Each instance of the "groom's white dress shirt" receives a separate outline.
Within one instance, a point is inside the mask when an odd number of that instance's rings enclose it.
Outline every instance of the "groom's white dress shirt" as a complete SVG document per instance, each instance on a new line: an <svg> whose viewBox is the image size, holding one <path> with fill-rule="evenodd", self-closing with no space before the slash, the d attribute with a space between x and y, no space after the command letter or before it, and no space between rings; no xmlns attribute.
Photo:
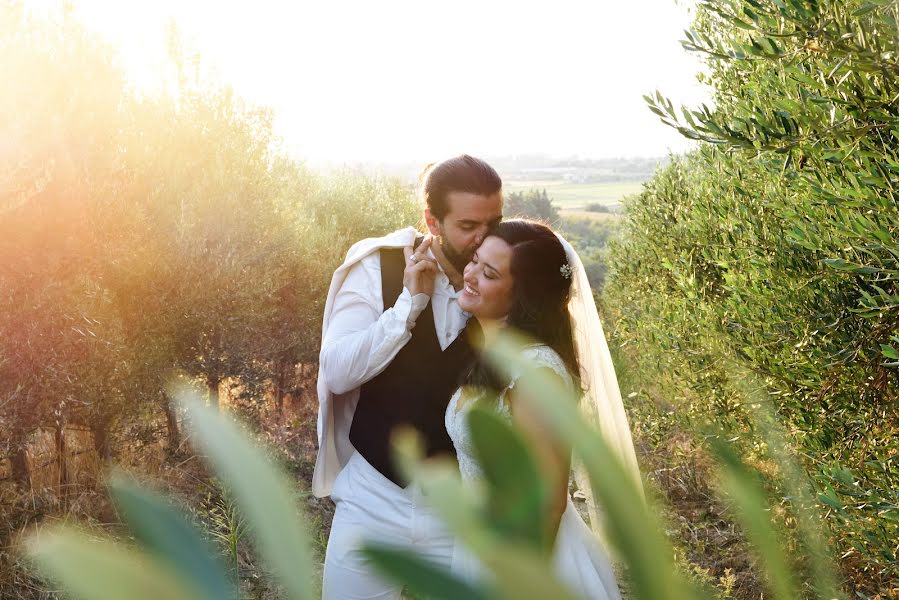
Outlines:
<svg viewBox="0 0 899 600"><path fill-rule="evenodd" d="M379 250L411 245L417 233L411 227L378 239L363 240L351 248L344 263L334 274L324 314L319 376L319 450L313 480L313 491L317 496L330 495L336 505L325 559L322 600L399 600L402 586L383 579L360 550L363 540L375 540L393 547L406 547L425 559L449 569L453 551L453 537L414 484L401 488L381 474L353 449L349 435L361 385L382 372L410 339L417 320L427 304L431 302L437 336L442 349L446 349L464 328L469 316L458 307L458 296L442 269L436 276L433 297L420 294L414 297L404 288L393 307L383 311L380 257Z"/></svg>
<svg viewBox="0 0 899 600"><path fill-rule="evenodd" d="M409 339L417 318L427 305L430 298L424 293L413 297L405 286L393 307L383 311L380 260L379 253L371 253L350 269L335 300L327 334L323 340L320 356L322 371L329 388L333 393L342 394L360 386L384 370ZM430 299L439 343L444 350L453 342L467 322L467 314L458 307L459 292L454 289L444 271L438 267L433 295ZM434 258L429 249L428 256Z"/></svg>
<svg viewBox="0 0 899 600"><path fill-rule="evenodd" d="M382 372L411 337L416 320L430 301L437 335L442 349L446 349L464 328L469 316L458 305L459 292L454 289L444 271L438 267L433 296L418 294L413 298L405 287L393 307L383 310L381 273L379 251L383 248L411 246L417 232L410 227L381 238L364 240L351 247L344 264L334 273L325 310L318 386L320 405L318 425L319 449L313 481L313 492L318 496L328 495L337 475L352 455L353 449L349 441L349 432L361 385Z"/></svg>

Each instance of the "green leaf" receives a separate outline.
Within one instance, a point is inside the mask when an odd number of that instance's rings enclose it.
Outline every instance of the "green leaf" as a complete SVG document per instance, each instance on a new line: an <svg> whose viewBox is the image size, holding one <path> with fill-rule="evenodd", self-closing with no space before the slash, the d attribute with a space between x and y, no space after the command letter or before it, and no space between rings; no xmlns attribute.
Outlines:
<svg viewBox="0 0 899 600"><path fill-rule="evenodd" d="M403 431L394 435L397 460L407 477L421 486L430 501L460 540L480 560L487 572L491 573L500 597L527 600L541 600L548 598L563 600L574 600L574 596L556 578L553 566L547 556L521 544L508 542L496 534L485 520L473 490L464 486L459 479L457 467L445 461L436 460L422 461L419 438L415 432Z"/></svg>
<svg viewBox="0 0 899 600"><path fill-rule="evenodd" d="M527 344L527 340L514 340L511 335L490 348L489 357L494 367L507 374L513 368L526 374L517 383L525 393L521 397L531 403L559 439L568 440L588 471L594 495L604 512L603 531L627 569L634 597L648 600L662 598L674 600L699 598L698 591L675 570L672 557L673 551L665 536L657 515L660 511L650 510L643 496L639 481L635 481L603 437L589 426L578 409L576 400L557 378L548 377L521 355L520 348Z"/></svg>
<svg viewBox="0 0 899 600"><path fill-rule="evenodd" d="M851 470L838 465L831 470L830 475L840 483L846 486L851 486L856 482Z"/></svg>
<svg viewBox="0 0 899 600"><path fill-rule="evenodd" d="M509 423L494 412L476 406L468 412L467 421L471 431L476 456L483 471L488 491L488 508L491 525L502 535L513 541L526 543L539 550L549 550L550 540L546 538L545 520L547 515L546 506L547 491L538 471L532 455L520 434L511 427Z"/></svg>
<svg viewBox="0 0 899 600"><path fill-rule="evenodd" d="M39 570L60 584L73 597L88 600L157 600L164 598L168 600L191 600L206 596L191 584L179 578L177 574L165 565L122 544L107 540L90 539L86 533L66 527L44 528L26 541L27 555L36 562Z"/></svg>
<svg viewBox="0 0 899 600"><path fill-rule="evenodd" d="M836 497L829 494L819 494L818 500L832 509L838 512L844 512L844 507Z"/></svg>
<svg viewBox="0 0 899 600"><path fill-rule="evenodd" d="M314 578L310 567L312 563L305 529L300 520L300 510L295 501L295 485L288 476L270 462L262 451L249 441L250 437L226 417L203 405L202 395L190 390L183 390L174 395L189 415L189 426L198 444L217 473L234 497L241 512L250 523L255 546L274 575L285 588L288 599L312 599L315 595Z"/></svg>
<svg viewBox="0 0 899 600"><path fill-rule="evenodd" d="M780 471L783 475L782 484L794 507L797 520L797 532L803 545L805 563L810 574L809 579L820 599L842 599L846 597L840 590L828 543L821 526L823 515L817 510L808 480L808 473L791 451L791 447L786 433L778 422L766 389L750 372L731 362L728 368L729 374L741 394L748 400L754 428L759 431Z"/></svg>
<svg viewBox="0 0 899 600"><path fill-rule="evenodd" d="M869 13L878 8L877 4L871 3L869 2L864 4L859 8L852 12L852 17L860 17L865 15Z"/></svg>
<svg viewBox="0 0 899 600"><path fill-rule="evenodd" d="M842 271L853 272L863 274L869 274L878 272L881 270L875 267L865 266L850 263L842 259L832 258L834 259L822 259L824 263L831 268Z"/></svg>
<svg viewBox="0 0 899 600"><path fill-rule="evenodd" d="M895 507L892 507L885 510L878 512L878 517L892 521L899 522L899 508Z"/></svg>
<svg viewBox="0 0 899 600"><path fill-rule="evenodd" d="M895 360L899 360L899 351L889 345L884 344L880 344L881 352L885 357Z"/></svg>
<svg viewBox="0 0 899 600"><path fill-rule="evenodd" d="M794 115L800 114L802 111L802 106L797 102L791 99L787 98L779 98L774 101L774 105L779 107L785 110Z"/></svg>
<svg viewBox="0 0 899 600"><path fill-rule="evenodd" d="M218 557L218 553L169 501L139 485L132 479L119 473L113 475L110 484L112 494L124 517L125 521L141 545L161 562L165 562L185 580L193 580L197 588L203 590L205 597L213 600L237 597L237 585L227 577L227 570Z"/></svg>
<svg viewBox="0 0 899 600"><path fill-rule="evenodd" d="M363 546L362 551L380 571L397 581L406 584L407 588L415 594L435 600L490 600L496 597L488 591L480 589L465 581L454 576L443 568L420 557L417 553L407 550L382 547L369 543Z"/></svg>

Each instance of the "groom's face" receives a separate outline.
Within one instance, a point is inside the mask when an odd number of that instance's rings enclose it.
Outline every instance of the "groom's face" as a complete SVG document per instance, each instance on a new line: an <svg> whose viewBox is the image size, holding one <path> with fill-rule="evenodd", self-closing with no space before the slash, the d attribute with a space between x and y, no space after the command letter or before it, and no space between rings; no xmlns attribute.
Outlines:
<svg viewBox="0 0 899 600"><path fill-rule="evenodd" d="M447 212L443 219L437 220L426 209L426 220L432 234L438 237L441 249L447 260L461 273L487 235L502 219L502 210L503 202L501 193L486 196L468 192L453 191L447 194Z"/></svg>

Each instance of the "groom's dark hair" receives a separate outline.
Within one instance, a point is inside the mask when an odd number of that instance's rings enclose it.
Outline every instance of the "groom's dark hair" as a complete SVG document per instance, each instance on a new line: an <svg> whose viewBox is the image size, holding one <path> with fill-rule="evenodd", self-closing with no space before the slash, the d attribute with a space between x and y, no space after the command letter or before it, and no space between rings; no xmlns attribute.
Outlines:
<svg viewBox="0 0 899 600"><path fill-rule="evenodd" d="M420 193L432 215L441 222L448 212L447 195L451 192L466 192L486 196L490 196L502 191L502 181L495 169L483 160L465 154L439 162L427 165L419 176Z"/></svg>

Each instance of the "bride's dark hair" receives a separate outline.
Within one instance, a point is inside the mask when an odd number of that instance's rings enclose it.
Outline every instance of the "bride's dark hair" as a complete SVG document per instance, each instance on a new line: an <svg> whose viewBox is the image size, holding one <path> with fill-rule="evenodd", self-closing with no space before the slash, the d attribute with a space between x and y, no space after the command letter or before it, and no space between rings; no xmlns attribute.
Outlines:
<svg viewBox="0 0 899 600"><path fill-rule="evenodd" d="M551 229L542 223L521 219L502 221L489 235L502 239L512 248L510 270L513 280L511 309L507 318L508 327L552 348L559 354L575 382L579 382L580 371L576 356L569 312L567 307L570 296L572 277L565 250L559 239ZM507 386L499 376L482 361L478 360L465 378L464 384L498 391Z"/></svg>

